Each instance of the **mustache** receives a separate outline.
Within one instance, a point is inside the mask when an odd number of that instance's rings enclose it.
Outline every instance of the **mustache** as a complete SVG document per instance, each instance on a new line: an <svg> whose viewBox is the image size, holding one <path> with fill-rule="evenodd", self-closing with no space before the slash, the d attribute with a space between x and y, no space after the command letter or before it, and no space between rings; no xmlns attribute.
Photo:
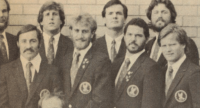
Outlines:
<svg viewBox="0 0 200 108"><path fill-rule="evenodd" d="M80 38L75 40L77 41L81 40L79 41L85 41L85 39L84 38Z"/></svg>
<svg viewBox="0 0 200 108"><path fill-rule="evenodd" d="M136 44L135 41L133 41L128 44L128 45L135 44L133 45L138 46L137 42Z"/></svg>
<svg viewBox="0 0 200 108"><path fill-rule="evenodd" d="M160 21L165 22L165 20L161 17L159 17L156 21L156 22Z"/></svg>
<svg viewBox="0 0 200 108"><path fill-rule="evenodd" d="M31 48L28 48L24 50L24 54L26 51L34 52L35 51Z"/></svg>

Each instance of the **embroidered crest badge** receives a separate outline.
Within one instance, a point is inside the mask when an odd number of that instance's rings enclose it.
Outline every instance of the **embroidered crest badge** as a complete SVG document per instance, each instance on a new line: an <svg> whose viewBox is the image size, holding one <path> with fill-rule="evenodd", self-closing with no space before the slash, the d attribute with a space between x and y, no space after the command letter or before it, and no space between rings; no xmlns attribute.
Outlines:
<svg viewBox="0 0 200 108"><path fill-rule="evenodd" d="M127 89L127 94L131 97L136 97L139 93L139 88L135 85L130 85Z"/></svg>
<svg viewBox="0 0 200 108"><path fill-rule="evenodd" d="M79 91L80 90L82 94L87 94L91 92L92 88L90 83L88 82L82 82L79 87Z"/></svg>
<svg viewBox="0 0 200 108"><path fill-rule="evenodd" d="M187 93L183 90L179 90L175 93L175 97L176 101L180 102L181 103L186 101L187 99Z"/></svg>

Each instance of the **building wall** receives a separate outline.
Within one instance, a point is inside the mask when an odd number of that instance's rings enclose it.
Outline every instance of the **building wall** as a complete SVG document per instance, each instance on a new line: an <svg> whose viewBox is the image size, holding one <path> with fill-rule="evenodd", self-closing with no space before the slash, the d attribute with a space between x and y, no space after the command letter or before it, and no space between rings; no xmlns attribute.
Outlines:
<svg viewBox="0 0 200 108"><path fill-rule="evenodd" d="M183 27L186 31L189 37L190 37L194 40L198 47L198 48L200 52L200 0L171 0L175 6L178 16L176 19L177 24ZM97 33L97 37L104 35L104 23L101 16L101 11L103 10L103 6L110 0L56 0L54 1L59 2L64 5L64 8L66 16L66 23L62 30L62 34L70 36L70 32L68 26L70 19L74 14L78 14L82 12L87 12L91 14L96 20L98 25ZM25 25L26 24L32 24L40 26L37 23L37 15L42 4L48 0L7 0L9 1L11 6L10 17L10 24L8 28L7 27L7 31L15 35L16 35L21 26ZM123 3L127 5L128 9L128 15L127 21L128 21L132 18L136 17L140 17L144 19L146 22L150 22L149 21L146 16L146 10L151 1L152 0L121 0Z"/></svg>

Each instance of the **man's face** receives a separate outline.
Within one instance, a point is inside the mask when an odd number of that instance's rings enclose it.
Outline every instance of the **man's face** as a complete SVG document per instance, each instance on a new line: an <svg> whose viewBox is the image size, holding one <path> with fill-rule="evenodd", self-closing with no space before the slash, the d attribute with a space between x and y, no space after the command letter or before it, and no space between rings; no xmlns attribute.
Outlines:
<svg viewBox="0 0 200 108"><path fill-rule="evenodd" d="M127 48L127 50L131 53L136 53L144 49L147 38L146 40L144 33L143 28L140 27L135 25L129 25L127 29L127 31L124 37Z"/></svg>
<svg viewBox="0 0 200 108"><path fill-rule="evenodd" d="M73 25L72 32L72 36L73 42L75 47L79 50L85 49L89 44L90 43L92 38L93 38L94 34L94 33L91 32L91 28L88 26L82 25L78 23L78 24Z"/></svg>
<svg viewBox="0 0 200 108"><path fill-rule="evenodd" d="M19 36L19 42L18 40L17 44L20 50L20 54L25 58L30 61L31 60L38 54L39 48L39 41L37 37L37 32L35 31L32 31L24 33Z"/></svg>
<svg viewBox="0 0 200 108"><path fill-rule="evenodd" d="M47 32L60 30L60 26L62 23L61 19L60 21L59 11L53 10L47 10L43 12L43 21L40 23L43 27L43 31L47 31Z"/></svg>
<svg viewBox="0 0 200 108"><path fill-rule="evenodd" d="M60 99L56 97L52 97L48 99L44 99L42 103L42 108L62 108L62 103Z"/></svg>
<svg viewBox="0 0 200 108"><path fill-rule="evenodd" d="M7 26L9 17L9 13L7 9L7 6L4 0L0 0L0 31L5 29Z"/></svg>
<svg viewBox="0 0 200 108"><path fill-rule="evenodd" d="M169 34L165 37L166 38L161 39L160 44L161 42L161 46L162 52L167 61L173 63L180 59L184 54L184 51L185 45L181 45L177 40L176 38L176 34L171 33Z"/></svg>
<svg viewBox="0 0 200 108"><path fill-rule="evenodd" d="M115 29L118 28L122 29L125 21L125 19L124 15L123 8L121 5L113 5L107 8L106 9L106 13L104 18L104 22L105 22L107 28L111 29Z"/></svg>
<svg viewBox="0 0 200 108"><path fill-rule="evenodd" d="M151 20L152 24L156 31L160 32L160 30L162 30L165 26L171 22L171 15L170 10L164 5L166 4L160 3L154 7L152 11L151 18Z"/></svg>

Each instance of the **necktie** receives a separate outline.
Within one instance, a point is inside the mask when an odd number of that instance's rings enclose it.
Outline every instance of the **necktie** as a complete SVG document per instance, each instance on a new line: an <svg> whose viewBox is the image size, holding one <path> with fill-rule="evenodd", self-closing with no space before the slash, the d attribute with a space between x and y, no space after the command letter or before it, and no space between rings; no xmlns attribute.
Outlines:
<svg viewBox="0 0 200 108"><path fill-rule="evenodd" d="M32 63L30 62L28 62L26 66L26 85L27 83L28 92L30 92L30 88L32 76L31 69Z"/></svg>
<svg viewBox="0 0 200 108"><path fill-rule="evenodd" d="M166 97L168 92L168 91L171 84L173 80L173 69L171 65L170 67L169 65L168 70L166 74L166 77L165 82L166 80L165 85L165 91Z"/></svg>
<svg viewBox="0 0 200 108"><path fill-rule="evenodd" d="M73 87L74 82L76 75L78 71L78 67L79 69L78 65L80 54L79 52L76 52L73 59L72 63L71 72L70 70L71 82L71 87Z"/></svg>
<svg viewBox="0 0 200 108"><path fill-rule="evenodd" d="M117 91L121 85L122 82L124 78L127 73L129 64L130 64L130 60L128 57L125 61L120 73L120 75L116 84L116 87L115 87Z"/></svg>
<svg viewBox="0 0 200 108"><path fill-rule="evenodd" d="M152 54L152 59L155 61L157 61L158 54L159 48L159 46L157 42L156 43L154 49L153 56Z"/></svg>
<svg viewBox="0 0 200 108"><path fill-rule="evenodd" d="M117 54L115 46L116 45L116 41L114 39L111 44L111 62L113 62Z"/></svg>
<svg viewBox="0 0 200 108"><path fill-rule="evenodd" d="M47 56L48 62L48 64L52 64L53 63L54 55L54 48L53 44L54 38L52 35L51 38L49 40L48 52Z"/></svg>
<svg viewBox="0 0 200 108"><path fill-rule="evenodd" d="M4 39L3 35L0 35L0 49L3 57L3 61L6 62L8 61L7 53L5 44L3 40Z"/></svg>

